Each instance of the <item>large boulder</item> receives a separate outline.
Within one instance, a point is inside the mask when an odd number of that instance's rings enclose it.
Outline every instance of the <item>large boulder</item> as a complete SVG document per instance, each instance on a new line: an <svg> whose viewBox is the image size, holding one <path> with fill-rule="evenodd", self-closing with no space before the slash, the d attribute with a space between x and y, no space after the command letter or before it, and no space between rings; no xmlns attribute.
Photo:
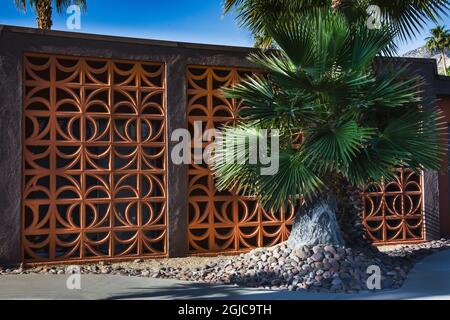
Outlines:
<svg viewBox="0 0 450 320"><path fill-rule="evenodd" d="M343 246L344 243L336 217L337 206L335 197L326 192L320 195L311 203L303 206L296 215L294 223L288 242L288 246L293 249L304 246L327 245Z"/></svg>

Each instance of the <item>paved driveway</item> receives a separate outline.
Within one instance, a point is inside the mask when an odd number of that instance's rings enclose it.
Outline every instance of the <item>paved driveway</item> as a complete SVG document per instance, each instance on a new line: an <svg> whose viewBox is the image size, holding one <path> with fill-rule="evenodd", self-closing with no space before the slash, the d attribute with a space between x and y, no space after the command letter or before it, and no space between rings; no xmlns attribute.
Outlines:
<svg viewBox="0 0 450 320"><path fill-rule="evenodd" d="M104 275L81 275L81 290L68 290L66 285L67 275L22 275L0 276L0 299L194 299L271 299L331 299L335 300L346 299L450 299L450 250L446 250L428 257L418 263L409 275L403 287L397 290L386 291L374 293L368 292L357 294L316 294L300 292L270 291L251 289L244 289L232 286L214 285L180 281L148 278Z"/></svg>

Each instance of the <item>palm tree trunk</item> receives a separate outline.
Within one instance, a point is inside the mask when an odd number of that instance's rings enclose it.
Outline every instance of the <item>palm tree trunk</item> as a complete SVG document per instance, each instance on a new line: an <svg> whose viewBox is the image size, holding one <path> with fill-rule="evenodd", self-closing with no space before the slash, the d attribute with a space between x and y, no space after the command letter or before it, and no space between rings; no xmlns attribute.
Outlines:
<svg viewBox="0 0 450 320"><path fill-rule="evenodd" d="M338 224L341 230L342 236L347 244L351 246L367 246L372 244L366 237L364 228L362 222L361 191L350 183L343 177L336 177L329 183L330 189L336 198L337 204L337 208L336 213Z"/></svg>
<svg viewBox="0 0 450 320"><path fill-rule="evenodd" d="M287 244L293 251L304 246L329 245L341 246L345 244L342 236L341 229L336 219L336 210L337 212L336 198L329 189L315 196L314 199L310 199L299 208L295 218Z"/></svg>
<svg viewBox="0 0 450 320"><path fill-rule="evenodd" d="M51 0L41 0L36 2L36 8L37 20L38 28L41 29L51 29L52 25L52 9Z"/></svg>
<svg viewBox="0 0 450 320"><path fill-rule="evenodd" d="M362 212L360 190L355 187L344 178L340 176L332 176L325 182L330 189L320 194L313 200L299 208L288 242L289 247L293 249L303 245L329 244L334 245L339 245L344 242L347 245L353 247L370 247L371 243L367 238L365 234L361 218Z"/></svg>
<svg viewBox="0 0 450 320"><path fill-rule="evenodd" d="M444 71L444 75L447 75L447 67L446 58L445 49L441 51L442 59L444 67L443 69Z"/></svg>
<svg viewBox="0 0 450 320"><path fill-rule="evenodd" d="M341 5L342 4L342 0L332 0L332 4L331 5L333 10L337 10Z"/></svg>

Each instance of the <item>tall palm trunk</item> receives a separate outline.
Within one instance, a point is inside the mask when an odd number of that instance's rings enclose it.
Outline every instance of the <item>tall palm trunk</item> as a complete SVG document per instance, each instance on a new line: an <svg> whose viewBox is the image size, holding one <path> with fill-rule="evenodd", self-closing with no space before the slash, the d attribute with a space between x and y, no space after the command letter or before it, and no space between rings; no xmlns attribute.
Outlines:
<svg viewBox="0 0 450 320"><path fill-rule="evenodd" d="M343 177L339 175L332 175L325 181L329 189L318 195L307 203L300 207L294 222L288 244L293 249L304 244L310 245L321 244L332 244L336 245L343 241L347 245L353 247L363 247L370 248L372 244L366 236L361 218L362 209L361 204L360 190L351 184Z"/></svg>
<svg viewBox="0 0 450 320"><path fill-rule="evenodd" d="M352 246L364 246L371 245L370 241L366 238L364 228L362 222L362 218L361 195L360 190L350 183L343 176L337 176L331 181L329 183L330 190L336 198L337 205L336 216L342 235L346 243Z"/></svg>
<svg viewBox="0 0 450 320"><path fill-rule="evenodd" d="M334 10L336 10L341 6L342 2L342 0L332 0L332 5L331 5Z"/></svg>
<svg viewBox="0 0 450 320"><path fill-rule="evenodd" d="M37 20L38 28L41 29L51 29L52 25L52 5L51 0L41 0L36 2L36 8Z"/></svg>
<svg viewBox="0 0 450 320"><path fill-rule="evenodd" d="M445 50L444 48L441 52L442 59L443 63L443 70L445 75L449 74L447 72L447 68L446 57Z"/></svg>

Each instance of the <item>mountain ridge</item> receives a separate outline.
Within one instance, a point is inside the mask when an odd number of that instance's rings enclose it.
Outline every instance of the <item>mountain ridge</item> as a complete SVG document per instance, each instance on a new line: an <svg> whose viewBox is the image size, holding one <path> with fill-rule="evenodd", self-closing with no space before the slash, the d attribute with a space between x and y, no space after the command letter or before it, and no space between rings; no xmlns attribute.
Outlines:
<svg viewBox="0 0 450 320"><path fill-rule="evenodd" d="M441 73L443 70L443 65L441 60L442 58L440 53L436 51L431 53L426 47L425 45L424 45L408 52L402 55L402 57L421 58L429 58L437 60L438 69ZM450 66L450 49L446 49L445 51L446 59L446 65L448 69Z"/></svg>

